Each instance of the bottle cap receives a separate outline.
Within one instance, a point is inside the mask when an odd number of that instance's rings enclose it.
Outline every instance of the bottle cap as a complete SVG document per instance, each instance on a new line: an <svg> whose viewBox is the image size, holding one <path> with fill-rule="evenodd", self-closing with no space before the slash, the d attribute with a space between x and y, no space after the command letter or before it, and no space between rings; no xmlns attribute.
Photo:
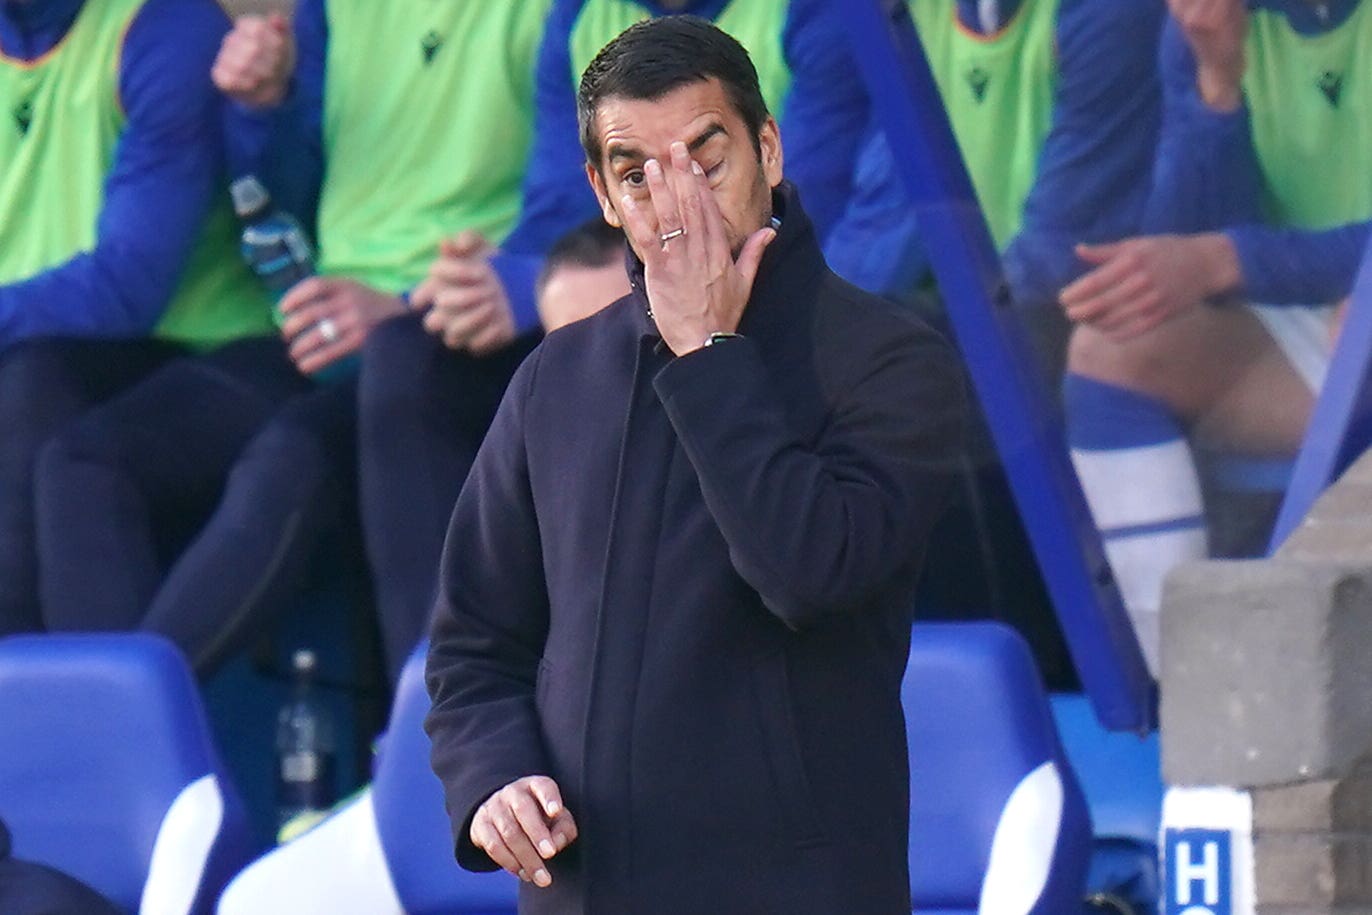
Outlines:
<svg viewBox="0 0 1372 915"><path fill-rule="evenodd" d="M316 667L317 662L315 653L311 650L307 649L301 649L294 652L292 659L292 666L295 671L300 672L312 672Z"/></svg>
<svg viewBox="0 0 1372 915"><path fill-rule="evenodd" d="M270 206L271 200L270 194L255 176L244 176L231 183L230 192L235 212L240 219L247 219L264 211Z"/></svg>

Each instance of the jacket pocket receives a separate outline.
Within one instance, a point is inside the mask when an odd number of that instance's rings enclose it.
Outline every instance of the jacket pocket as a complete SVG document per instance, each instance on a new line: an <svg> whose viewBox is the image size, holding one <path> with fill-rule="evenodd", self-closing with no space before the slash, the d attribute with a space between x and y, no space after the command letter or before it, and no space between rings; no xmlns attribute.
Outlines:
<svg viewBox="0 0 1372 915"><path fill-rule="evenodd" d="M777 649L758 658L752 669L752 683L760 734L777 794L777 806L782 812L796 845L803 847L824 844L827 840L814 801L814 797L806 771L796 723L785 654Z"/></svg>

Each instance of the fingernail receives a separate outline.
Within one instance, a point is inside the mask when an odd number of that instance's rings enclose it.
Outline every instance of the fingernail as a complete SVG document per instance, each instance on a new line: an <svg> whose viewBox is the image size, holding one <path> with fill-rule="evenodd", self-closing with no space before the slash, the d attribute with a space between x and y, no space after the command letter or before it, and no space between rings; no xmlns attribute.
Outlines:
<svg viewBox="0 0 1372 915"><path fill-rule="evenodd" d="M569 841L565 834L559 833L555 836L558 850L560 850L566 847Z"/></svg>
<svg viewBox="0 0 1372 915"><path fill-rule="evenodd" d="M527 882L529 878L528 877L527 873L524 869L520 869L518 873L519 879Z"/></svg>
<svg viewBox="0 0 1372 915"><path fill-rule="evenodd" d="M703 176L704 174L703 168L701 167L699 163L693 160L692 163L692 171L698 176Z"/></svg>
<svg viewBox="0 0 1372 915"><path fill-rule="evenodd" d="M634 209L636 206L631 196L626 194L621 199L621 205L627 209ZM550 808L549 812L551 813L555 812Z"/></svg>
<svg viewBox="0 0 1372 915"><path fill-rule="evenodd" d="M552 882L549 873L544 869L538 869L534 875L534 883L539 886L546 887Z"/></svg>
<svg viewBox="0 0 1372 915"><path fill-rule="evenodd" d="M660 163L655 159L648 159L644 167L646 173L660 173L661 169Z"/></svg>
<svg viewBox="0 0 1372 915"><path fill-rule="evenodd" d="M549 816L554 816L558 814L561 808L559 803L554 800L548 802L546 809ZM626 200L631 200L631 198L626 198Z"/></svg>
<svg viewBox="0 0 1372 915"><path fill-rule="evenodd" d="M550 858L556 854L557 850L552 841L547 839L544 839L539 844L539 849L541 854L546 858Z"/></svg>

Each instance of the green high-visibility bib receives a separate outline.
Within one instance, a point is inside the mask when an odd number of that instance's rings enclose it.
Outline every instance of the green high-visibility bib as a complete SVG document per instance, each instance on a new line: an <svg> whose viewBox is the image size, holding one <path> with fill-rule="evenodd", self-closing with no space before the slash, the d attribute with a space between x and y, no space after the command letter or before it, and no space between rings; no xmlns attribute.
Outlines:
<svg viewBox="0 0 1372 915"><path fill-rule="evenodd" d="M1265 180L1265 210L1272 224L1314 230L1372 219L1372 2L1359 3L1348 20L1330 32L1306 37L1295 32L1281 13L1270 10L1252 11L1245 48L1246 70L1242 85L1248 106L1252 136Z"/></svg>
<svg viewBox="0 0 1372 915"><path fill-rule="evenodd" d="M985 36L969 31L958 21L956 0L908 0L908 5L996 246L1002 249L1015 237L1022 223L1024 204L1037 176L1038 161L1051 126L1058 71L1055 36L1059 0L1026 0L999 32Z"/></svg>
<svg viewBox="0 0 1372 915"><path fill-rule="evenodd" d="M499 243L513 227L521 206L521 186L532 134L534 68L549 0L326 0L329 40L326 61L323 121L325 168L318 220L319 269L323 273L348 276L388 292L399 292L421 281L437 253L439 240L467 229L479 231L492 243Z"/></svg>
<svg viewBox="0 0 1372 915"><path fill-rule="evenodd" d="M771 113L780 118L792 79L784 53L783 36L789 5L785 0L732 0L714 20L714 24L737 40L747 50L758 73L760 89ZM648 10L630 0L586 0L571 29L569 46L573 86L579 85L582 73L602 48L630 26L652 17Z"/></svg>
<svg viewBox="0 0 1372 915"><path fill-rule="evenodd" d="M96 244L97 223L104 200L104 185L126 122L118 94L118 69L124 36L144 0L92 0L84 5L63 41L40 59L28 63L0 56L0 284L15 282L60 265ZM224 191L217 198L174 293L155 331L156 336L205 348L243 335L272 332L269 298L239 258L238 229Z"/></svg>

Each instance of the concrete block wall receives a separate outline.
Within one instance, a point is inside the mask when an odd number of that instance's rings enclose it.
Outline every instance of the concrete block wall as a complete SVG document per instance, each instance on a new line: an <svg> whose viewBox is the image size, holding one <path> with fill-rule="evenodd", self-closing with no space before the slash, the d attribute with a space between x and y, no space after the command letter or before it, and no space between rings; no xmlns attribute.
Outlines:
<svg viewBox="0 0 1372 915"><path fill-rule="evenodd" d="M1252 911L1263 915L1372 915L1372 455L1366 455L1319 500L1308 518L1271 560L1209 561L1182 566L1169 577L1162 610L1161 729L1164 779L1172 786L1223 786L1247 792L1252 801Z"/></svg>

